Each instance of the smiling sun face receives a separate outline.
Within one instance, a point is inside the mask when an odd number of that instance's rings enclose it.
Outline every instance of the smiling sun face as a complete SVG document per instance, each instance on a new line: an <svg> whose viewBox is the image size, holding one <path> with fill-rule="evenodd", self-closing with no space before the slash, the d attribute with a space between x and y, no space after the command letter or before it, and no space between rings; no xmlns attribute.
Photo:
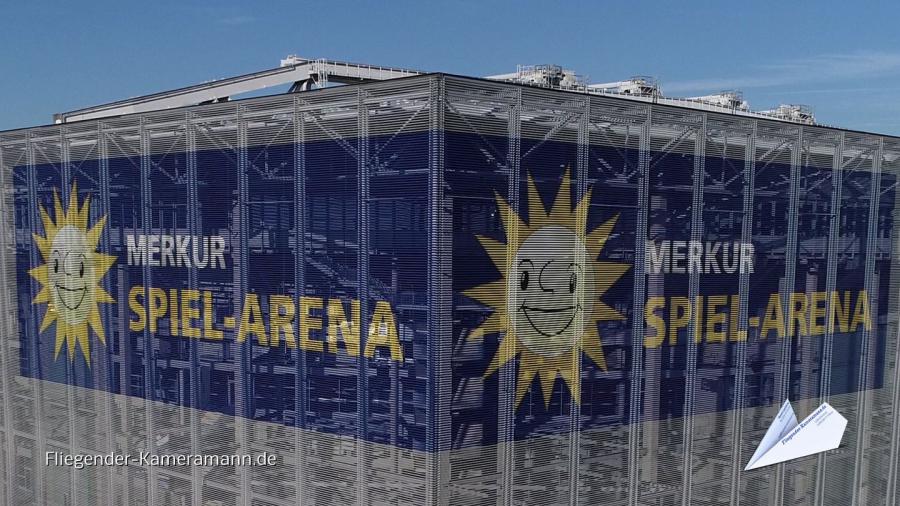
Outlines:
<svg viewBox="0 0 900 506"><path fill-rule="evenodd" d="M47 309L40 327L40 333L56 322L56 333L54 359L58 356L64 344L67 348L69 360L74 360L76 344L90 365L90 355L88 327L92 329L101 343L105 343L105 336L101 321L98 303L114 303L111 296L98 284L112 265L115 257L95 252L106 218L102 218L88 231L87 226L91 198L86 199L79 210L77 195L77 185L73 183L68 207L65 211L58 195L54 193L54 219L50 217L42 205L39 209L46 236L32 235L45 263L30 270L29 274L40 282L42 288L34 299L33 304L47 303Z"/></svg>
<svg viewBox="0 0 900 506"><path fill-rule="evenodd" d="M499 348L485 373L489 375L519 355L519 370L516 392L516 406L520 403L535 377L539 377L545 405L549 404L552 387L558 375L564 379L576 402L580 401L579 363L582 350L605 372L606 362L597 327L599 321L624 319L623 315L601 301L600 297L627 271L629 265L597 260L617 220L618 214L590 232L585 231L591 194L589 190L573 211L570 194L570 177L567 170L549 213L545 209L532 179L528 177L529 193L528 199L529 223L525 224L512 208L497 194L496 199L508 240L506 244L484 236L477 237L502 275L502 279L467 290L464 294L492 308L494 312L470 334L470 338L479 338L486 333L506 331Z"/></svg>

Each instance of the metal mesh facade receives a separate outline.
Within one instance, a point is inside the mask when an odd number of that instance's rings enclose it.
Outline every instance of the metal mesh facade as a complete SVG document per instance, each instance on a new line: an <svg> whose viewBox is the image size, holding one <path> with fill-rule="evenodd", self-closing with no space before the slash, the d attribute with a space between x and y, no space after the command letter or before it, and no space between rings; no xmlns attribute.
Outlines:
<svg viewBox="0 0 900 506"><path fill-rule="evenodd" d="M451 504L792 505L895 504L900 460L898 350L897 178L900 174L900 139L434 74L412 78L0 133L3 257L0 459L3 504ZM69 294L42 296L36 268L54 269L39 243L63 208L72 210L73 193L88 229L103 221L95 249L116 259L98 283L115 302L96 304L104 340L91 325L84 326L88 348L57 331L69 312L46 324L51 305L67 304ZM544 213L549 230L571 229L591 254L562 279L576 298L589 269L602 281L591 286L597 319L578 320L578 333L543 334L556 348L530 342L508 293L553 290L536 269L529 282L521 265ZM838 450L752 471L743 469L784 399L790 399L802 417L826 400L850 421ZM71 454L276 454L275 466L46 466L47 451ZM654 248L677 241L754 245L753 269L648 272ZM134 260L128 241L140 236L224 237L223 268L199 265L152 265ZM506 295L476 295L488 285ZM766 322L781 320L771 333L762 332ZM564 364L556 350L575 350ZM532 318L547 325L546 308ZM602 250L584 241L602 237Z"/></svg>

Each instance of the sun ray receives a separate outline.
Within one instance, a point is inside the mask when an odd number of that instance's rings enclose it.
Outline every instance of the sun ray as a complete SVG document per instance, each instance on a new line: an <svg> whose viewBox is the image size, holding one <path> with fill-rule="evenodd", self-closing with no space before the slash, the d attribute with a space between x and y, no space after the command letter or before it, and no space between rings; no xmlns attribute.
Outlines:
<svg viewBox="0 0 900 506"><path fill-rule="evenodd" d="M531 229L537 229L546 225L548 221L548 215L546 209L543 204L539 193L535 185L533 175L529 174L528 179L528 204L529 222L528 227Z"/></svg>
<svg viewBox="0 0 900 506"><path fill-rule="evenodd" d="M567 378L574 377L572 373L576 357L580 358L579 347L573 346L557 356L550 358L544 358L542 365L542 376L550 376L543 379L548 382L547 386L541 388L549 394L544 397L545 407L549 408L552 392L552 387L559 375L566 382L569 389L574 395L575 390Z"/></svg>
<svg viewBox="0 0 900 506"><path fill-rule="evenodd" d="M54 206L54 217L55 221L54 228L54 232L58 232L58 230L62 228L67 224L65 211L59 194L57 190L54 190L53 194Z"/></svg>
<svg viewBox="0 0 900 506"><path fill-rule="evenodd" d="M90 355L91 357L88 335L87 322L83 322L80 324L76 325L76 329L73 334L76 336L77 344L80 348L85 358L86 363L90 366Z"/></svg>
<svg viewBox="0 0 900 506"><path fill-rule="evenodd" d="M508 236L512 230L513 231L526 228L526 226L519 216L505 200L501 197L499 193L495 193L495 198L504 228Z"/></svg>
<svg viewBox="0 0 900 506"><path fill-rule="evenodd" d="M499 348L489 365L485 373L485 376L489 376L498 370L502 366L514 358L516 354L516 341L515 336L511 337L508 333L502 340Z"/></svg>
<svg viewBox="0 0 900 506"><path fill-rule="evenodd" d="M497 193L495 198L506 236L506 243L482 236L476 237L501 274L500 278L463 291L465 295L494 311L468 334L468 339L477 339L488 333L502 333L500 343L485 371L485 378L510 362L517 362L515 403L519 405L537 377L545 405L548 409L556 379L562 378L575 402L580 402L581 384L580 373L582 352L602 371L607 371L607 363L598 327L599 322L625 319L623 315L600 299L631 268L626 264L598 259L618 220L618 214L608 219L591 232L587 230L588 215L591 208L592 189L588 189L573 210L571 174L567 168L551 205L545 207L531 173L527 178L528 223L524 222L519 214Z"/></svg>
<svg viewBox="0 0 900 506"><path fill-rule="evenodd" d="M491 258L492 262L498 267L506 265L507 252L507 248L506 244L484 236L476 236L476 238Z"/></svg>
<svg viewBox="0 0 900 506"><path fill-rule="evenodd" d="M575 214L575 220L576 232L582 238L586 245L589 253L593 254L595 259L597 254L599 254L599 248L597 251L593 251L590 247L587 241L585 232L587 225L587 217L589 212L593 188L587 190L584 196L576 207L574 214Z"/></svg>
<svg viewBox="0 0 900 506"><path fill-rule="evenodd" d="M45 287L48 285L48 278L47 265L43 264L39 266L31 269L27 272L37 280Z"/></svg>
<svg viewBox="0 0 900 506"><path fill-rule="evenodd" d="M75 330L75 328L70 328L75 326L67 324L64 319L57 319L57 328L59 329L57 333L57 338L59 338L60 330L63 337L66 341L67 349L69 357L74 357L76 344L77 344L77 334L69 330Z"/></svg>
<svg viewBox="0 0 900 506"><path fill-rule="evenodd" d="M42 237L37 234L32 234L36 244L45 262L49 257L51 247L50 242L47 238L55 236L58 229L57 228L49 216L45 208L39 205L39 209L44 230L46 235Z"/></svg>
<svg viewBox="0 0 900 506"><path fill-rule="evenodd" d="M98 285L95 289L95 296L96 302L115 303L115 299L103 288Z"/></svg>
<svg viewBox="0 0 900 506"><path fill-rule="evenodd" d="M586 330L581 347L584 352L602 371L607 372L607 365L604 352L602 348L600 336L596 328L596 325L592 325Z"/></svg>
<svg viewBox="0 0 900 506"><path fill-rule="evenodd" d="M543 396L545 407L549 407L549 404L552 397L552 391L558 375L558 371L550 368L538 368L540 379L541 389Z"/></svg>
<svg viewBox="0 0 900 506"><path fill-rule="evenodd" d="M56 232L56 228L55 224L47 212L46 208L42 205L38 205L40 215L45 233L49 236Z"/></svg>
<svg viewBox="0 0 900 506"><path fill-rule="evenodd" d="M51 301L51 293L47 287L43 287L38 293L35 297L33 303L36 304L43 303L47 303Z"/></svg>
<svg viewBox="0 0 900 506"><path fill-rule="evenodd" d="M53 218L43 206L38 206L45 235L33 234L34 243L45 262L27 271L40 284L40 288L33 300L32 304L46 304L46 309L38 332L44 332L55 324L54 360L64 348L70 361L74 360L76 351L80 350L88 366L91 362L90 335L91 330L104 345L106 339L98 304L103 303L115 303L113 298L99 283L115 262L116 257L95 251L106 222L106 216L99 218L92 228L88 229L91 200L89 194L79 206L77 183L73 181L69 194L68 205L64 206L57 189L53 193Z"/></svg>
<svg viewBox="0 0 900 506"><path fill-rule="evenodd" d="M57 321L57 312L50 307L48 307L47 311L46 311L40 327L38 332L43 332L53 323Z"/></svg>
<svg viewBox="0 0 900 506"><path fill-rule="evenodd" d="M626 319L624 318L626 317L613 308L601 301L595 303L593 311L594 319L597 321L606 321L611 320L613 321Z"/></svg>
<svg viewBox="0 0 900 506"><path fill-rule="evenodd" d="M57 327L57 337L55 342L54 351L54 360L56 360L63 346L67 340L59 338L61 325Z"/></svg>
<svg viewBox="0 0 900 506"><path fill-rule="evenodd" d="M65 213L66 219L66 223L70 225L75 225L75 220L78 215L78 195L77 182L74 180L69 193L69 201Z"/></svg>
<svg viewBox="0 0 900 506"><path fill-rule="evenodd" d="M519 370L517 379L515 404L517 407L529 389L534 380L534 377L539 374L540 368L536 355L526 351L521 357L519 363Z"/></svg>
<svg viewBox="0 0 900 506"><path fill-rule="evenodd" d="M88 319L89 326L93 329L99 341L104 344L106 343L105 331L104 331L99 310L95 307L89 314Z"/></svg>
<svg viewBox="0 0 900 506"><path fill-rule="evenodd" d="M98 253L94 255L94 261L95 277L97 281L101 280L115 262L116 257Z"/></svg>
<svg viewBox="0 0 900 506"><path fill-rule="evenodd" d="M87 233L86 236L88 248L92 249L96 248L99 242L100 236L105 225L106 221L106 216L102 216L97 222ZM85 215L85 221L87 218L87 212Z"/></svg>
<svg viewBox="0 0 900 506"><path fill-rule="evenodd" d="M506 294L505 282L502 279L493 282L477 286L473 288L463 291L463 294L484 304L492 307L496 304L501 304Z"/></svg>
<svg viewBox="0 0 900 506"><path fill-rule="evenodd" d="M76 202L76 212L71 224L82 230L86 230L89 213L90 196L88 194L80 211L78 210ZM77 199L77 195L73 191L72 196ZM101 222L97 223L102 226Z"/></svg>
<svg viewBox="0 0 900 506"><path fill-rule="evenodd" d="M580 376L571 366L559 369L559 374L568 386L572 398L578 400L575 402L580 402L581 397L580 382Z"/></svg>
<svg viewBox="0 0 900 506"><path fill-rule="evenodd" d="M568 228L574 228L574 217L572 213L571 197L570 172L567 168L564 174L557 194L554 200L548 219L552 223L568 226Z"/></svg>
<svg viewBox="0 0 900 506"><path fill-rule="evenodd" d="M599 261L597 262L599 269L597 269L595 278L597 290L601 292L605 292L630 268L628 265L613 262Z"/></svg>
<svg viewBox="0 0 900 506"><path fill-rule="evenodd" d="M33 239L42 257L45 261L48 259L50 247L49 242L44 238L36 234L32 234Z"/></svg>
<svg viewBox="0 0 900 506"><path fill-rule="evenodd" d="M515 405L518 406L527 393L530 388L534 378L534 372L530 370L526 371L520 372L519 376L516 381Z"/></svg>
<svg viewBox="0 0 900 506"><path fill-rule="evenodd" d="M505 319L505 316L499 313L493 313L467 335L466 339L471 340L483 339L484 335L503 331L507 326Z"/></svg>
<svg viewBox="0 0 900 506"><path fill-rule="evenodd" d="M586 245L591 253L596 257L604 247L608 239L611 232L618 220L620 214L617 214L589 233L587 237Z"/></svg>

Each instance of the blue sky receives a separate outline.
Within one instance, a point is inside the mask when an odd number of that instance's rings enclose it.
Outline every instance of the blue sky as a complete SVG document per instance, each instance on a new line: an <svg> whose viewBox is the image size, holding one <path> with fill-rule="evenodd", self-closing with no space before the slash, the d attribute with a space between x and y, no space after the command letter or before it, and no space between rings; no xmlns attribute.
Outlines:
<svg viewBox="0 0 900 506"><path fill-rule="evenodd" d="M347 2L333 1L198 2L155 0L151 2L109 1L55 2L0 0L3 23L0 39L0 130L50 123L53 113L277 66L282 57L293 54L479 76L514 71L517 64L558 63L588 76L592 82L612 81L634 75L655 75L668 96L688 96L739 88L755 110L786 103L810 104L821 123L900 136L900 2L872 3L868 9L860 2L825 0L818 2L533 2Z"/></svg>

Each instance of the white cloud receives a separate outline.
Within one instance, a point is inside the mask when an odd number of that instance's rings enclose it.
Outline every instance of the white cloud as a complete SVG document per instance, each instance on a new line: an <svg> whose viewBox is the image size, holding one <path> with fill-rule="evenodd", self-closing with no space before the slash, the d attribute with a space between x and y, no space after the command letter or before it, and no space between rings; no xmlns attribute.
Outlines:
<svg viewBox="0 0 900 506"><path fill-rule="evenodd" d="M808 58L761 64L751 67L751 75L732 77L663 82L663 91L668 93L705 92L729 89L746 89L813 84L817 84L819 93L826 92L827 88L823 84L851 79L856 80L900 74L900 53L892 53L876 51L862 51L854 53L814 55Z"/></svg>

